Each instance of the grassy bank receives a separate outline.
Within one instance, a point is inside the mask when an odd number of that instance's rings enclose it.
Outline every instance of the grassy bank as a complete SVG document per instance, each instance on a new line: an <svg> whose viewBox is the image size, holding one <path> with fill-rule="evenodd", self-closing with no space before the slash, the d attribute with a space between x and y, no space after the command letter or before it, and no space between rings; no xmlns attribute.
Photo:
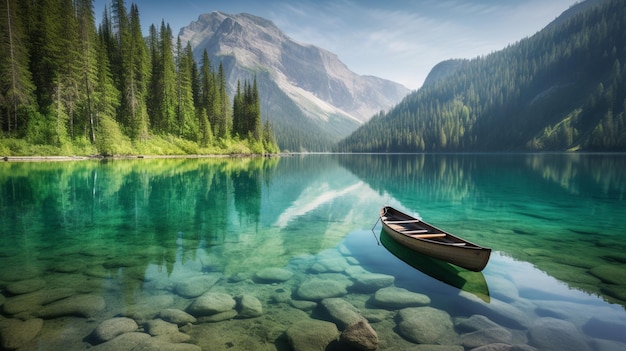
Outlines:
<svg viewBox="0 0 626 351"><path fill-rule="evenodd" d="M221 140L207 147L202 147L197 143L169 135L167 136L152 136L140 141L124 140L108 147L106 153L101 152L97 147L86 140L80 140L69 143L65 143L58 145L40 145L30 143L23 139L5 138L0 138L0 157L18 158L23 157L36 157L44 159L51 159L61 157L93 157L104 156L115 157L138 156L176 156L199 155L240 155L263 154L270 151L264 149L261 142L251 142L247 139L243 140L233 139Z"/></svg>

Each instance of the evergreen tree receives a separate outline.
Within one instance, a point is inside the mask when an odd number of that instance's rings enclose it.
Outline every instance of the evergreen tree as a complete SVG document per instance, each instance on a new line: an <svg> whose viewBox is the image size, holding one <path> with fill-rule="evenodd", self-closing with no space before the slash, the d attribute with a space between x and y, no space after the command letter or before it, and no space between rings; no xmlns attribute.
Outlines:
<svg viewBox="0 0 626 351"><path fill-rule="evenodd" d="M147 86L150 79L149 60L148 51L141 30L139 15L138 5L132 4L130 14L130 43L128 55L123 56L128 63L129 70L124 94L127 96L125 109L128 117L128 132L131 138L141 140L147 138L148 134L148 119L146 103Z"/></svg>
<svg viewBox="0 0 626 351"><path fill-rule="evenodd" d="M227 85L226 74L225 74L223 65L221 61L218 69L217 82L216 80L218 95L217 101L218 107L217 112L219 115L218 119L220 124L219 131L218 135L223 138L227 137L230 133L232 126L232 121L230 105L230 99L227 92Z"/></svg>
<svg viewBox="0 0 626 351"><path fill-rule="evenodd" d="M28 49L25 45L25 34L22 17L18 15L18 0L6 0L0 2L0 131L4 131L13 136L20 136L19 130L24 130L26 121L25 111L34 101L33 95L34 87L29 66Z"/></svg>
<svg viewBox="0 0 626 351"><path fill-rule="evenodd" d="M79 41L80 69L79 91L82 92L79 102L79 109L78 116L80 116L83 123L82 127L87 134L89 139L93 144L95 141L96 120L95 115L95 92L97 88L98 74L98 46L99 44L95 30L95 21L93 11L93 0L80 0L76 2L77 10Z"/></svg>
<svg viewBox="0 0 626 351"><path fill-rule="evenodd" d="M237 91L233 103L233 136L238 136L243 139L246 138L250 138L256 141L262 141L261 137L262 133L261 126L261 117L259 97L255 78L253 85L248 84L248 82L244 82L243 88L241 88L241 83L238 81Z"/></svg>
<svg viewBox="0 0 626 351"><path fill-rule="evenodd" d="M200 120L206 117L208 123L211 127L211 134L215 136L219 137L217 123L215 103L216 92L215 91L214 75L212 71L210 59L206 50L204 50L202 58L200 73L200 104L199 109L201 112Z"/></svg>
<svg viewBox="0 0 626 351"><path fill-rule="evenodd" d="M244 124L244 95L242 94L241 83L238 79L234 100L233 98L233 120L232 137L243 136L245 128L243 122Z"/></svg>
<svg viewBox="0 0 626 351"><path fill-rule="evenodd" d="M192 74L194 64L193 57L188 55L186 50L182 46L180 36L177 39L177 78L176 82L177 94L177 106L176 110L179 129L179 135L189 140L198 141L199 137L199 128L197 123L193 97Z"/></svg>

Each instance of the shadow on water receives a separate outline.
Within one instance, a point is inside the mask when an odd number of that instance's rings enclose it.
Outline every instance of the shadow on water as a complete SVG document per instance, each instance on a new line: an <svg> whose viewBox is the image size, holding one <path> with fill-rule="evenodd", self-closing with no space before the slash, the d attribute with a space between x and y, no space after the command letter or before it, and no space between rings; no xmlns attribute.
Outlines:
<svg viewBox="0 0 626 351"><path fill-rule="evenodd" d="M489 287L482 273L469 271L419 253L413 251L399 244L383 231L380 232L380 242L389 252L415 269L431 277L461 290L472 294L486 302L490 301Z"/></svg>

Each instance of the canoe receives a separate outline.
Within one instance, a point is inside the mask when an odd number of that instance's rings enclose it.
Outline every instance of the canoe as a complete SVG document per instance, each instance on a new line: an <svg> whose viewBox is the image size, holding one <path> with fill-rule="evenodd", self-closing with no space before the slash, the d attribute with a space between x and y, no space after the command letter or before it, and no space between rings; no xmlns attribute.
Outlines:
<svg viewBox="0 0 626 351"><path fill-rule="evenodd" d="M445 261L466 269L478 272L482 271L488 262L492 249L483 247L451 234L389 206L384 206L380 212L380 219L382 223L383 229L390 237L400 244L414 251Z"/></svg>
<svg viewBox="0 0 626 351"><path fill-rule="evenodd" d="M418 252L416 252L402 245L394 240L383 230L381 230L380 237L380 242L385 249L411 267L425 275L442 282L452 287L471 294L486 302L490 302L490 291L486 280L482 272L474 272Z"/></svg>

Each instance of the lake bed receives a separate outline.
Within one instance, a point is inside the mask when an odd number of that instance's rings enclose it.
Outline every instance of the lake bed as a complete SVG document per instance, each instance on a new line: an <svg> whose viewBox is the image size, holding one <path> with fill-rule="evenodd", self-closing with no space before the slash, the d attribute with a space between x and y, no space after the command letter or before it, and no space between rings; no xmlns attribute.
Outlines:
<svg viewBox="0 0 626 351"><path fill-rule="evenodd" d="M516 345L520 349L619 350L626 346L622 330L626 329L626 286L623 236L626 230L624 155L528 155L313 155L266 159L171 159L2 164L0 168L1 199L0 304L3 332L3 348L26 350L131 349L140 345L185 350L297 350L315 334L316 341L340 348L355 342L362 348L376 344L379 350L413 349L419 345L442 345L451 350L465 350L496 344ZM386 245L376 222L379 209L385 204L396 206L444 229L495 250L483 273L461 272L441 276L424 269L433 265L408 262Z"/></svg>

